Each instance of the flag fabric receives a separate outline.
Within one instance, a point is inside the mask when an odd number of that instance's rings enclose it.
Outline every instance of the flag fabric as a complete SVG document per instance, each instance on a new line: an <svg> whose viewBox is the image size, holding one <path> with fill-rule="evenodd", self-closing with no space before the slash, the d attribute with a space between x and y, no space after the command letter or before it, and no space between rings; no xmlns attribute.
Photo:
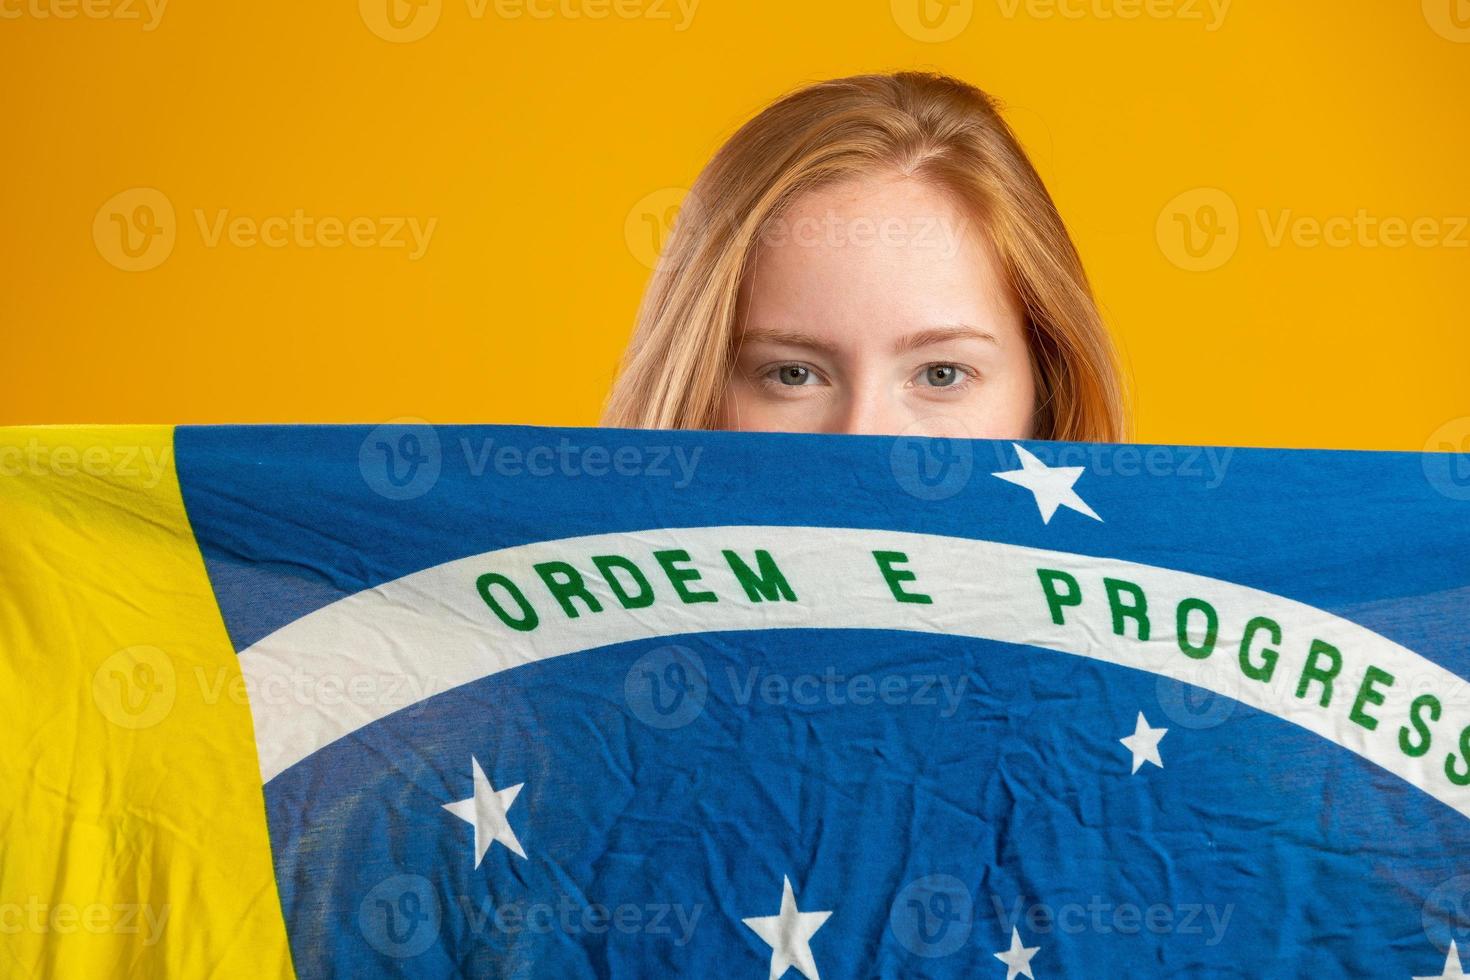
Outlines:
<svg viewBox="0 0 1470 980"><path fill-rule="evenodd" d="M379 426L40 428L0 431L0 704L7 720L0 855L0 972L7 976L590 977L1307 977L1458 978L1470 937L1470 471L1461 455L478 426L398 420Z"/></svg>

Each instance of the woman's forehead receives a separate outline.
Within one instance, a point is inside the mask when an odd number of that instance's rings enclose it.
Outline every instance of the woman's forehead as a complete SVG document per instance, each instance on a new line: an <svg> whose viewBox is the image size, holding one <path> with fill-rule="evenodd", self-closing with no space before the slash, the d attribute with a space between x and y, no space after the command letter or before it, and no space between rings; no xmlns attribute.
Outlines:
<svg viewBox="0 0 1470 980"><path fill-rule="evenodd" d="M856 327L895 336L965 324L990 334L1021 318L1019 304L987 238L944 191L917 179L867 178L808 191L767 228L742 285L742 320L746 329L787 330L849 339Z"/></svg>

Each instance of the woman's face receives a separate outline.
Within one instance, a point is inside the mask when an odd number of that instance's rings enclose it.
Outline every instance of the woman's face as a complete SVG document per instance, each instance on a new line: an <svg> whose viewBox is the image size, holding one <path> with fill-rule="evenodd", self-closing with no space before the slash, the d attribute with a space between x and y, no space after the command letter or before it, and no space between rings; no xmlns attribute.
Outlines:
<svg viewBox="0 0 1470 980"><path fill-rule="evenodd" d="M823 187L801 196L763 237L741 294L742 328L735 366L721 407L722 427L740 430L836 433L941 435L1015 439L1031 437L1035 390L1024 313L987 239L945 191L909 177L871 177Z"/></svg>

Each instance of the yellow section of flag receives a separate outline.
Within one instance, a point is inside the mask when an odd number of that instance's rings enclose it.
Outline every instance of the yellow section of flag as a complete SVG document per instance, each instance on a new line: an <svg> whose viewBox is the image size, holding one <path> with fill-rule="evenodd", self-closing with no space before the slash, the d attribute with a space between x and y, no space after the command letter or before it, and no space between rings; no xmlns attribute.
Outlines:
<svg viewBox="0 0 1470 980"><path fill-rule="evenodd" d="M172 426L0 428L0 714L7 735L0 768L0 975L58 977L284 977L293 975L272 865L250 713L239 671L182 504L172 453Z"/></svg>

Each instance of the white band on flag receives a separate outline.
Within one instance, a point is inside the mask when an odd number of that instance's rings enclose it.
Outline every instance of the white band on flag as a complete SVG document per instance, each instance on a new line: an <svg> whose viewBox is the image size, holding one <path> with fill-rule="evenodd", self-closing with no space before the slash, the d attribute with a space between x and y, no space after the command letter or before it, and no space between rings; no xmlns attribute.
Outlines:
<svg viewBox="0 0 1470 980"><path fill-rule="evenodd" d="M405 576L327 605L269 634L240 654L255 724L262 776L266 782L316 751L396 711L500 671L565 654L641 639L736 630L885 629L981 638L1086 657L1177 679L1281 717L1358 754L1470 817L1470 786L1459 786L1446 774L1447 755L1460 752L1461 733L1470 723L1466 681L1422 656L1346 619L1288 598L1204 576L1124 561L969 539L882 530L819 527L721 526L640 531L539 542L460 559ZM505 625L476 590L479 576L493 571L516 583L540 616L536 628L522 632ZM624 608L592 563L592 555L627 556L645 572L658 598L645 608ZM754 570L757 549L770 553L797 599L751 602L723 552L734 551ZM549 561L568 562L603 609L568 618L532 566ZM1208 603L1218 625L1209 653L1199 658L1182 653L1176 614L1184 599ZM701 577L691 587L718 595L717 602L683 603L652 553L682 548ZM1151 629L1147 642L1138 639L1137 620L1116 621L1104 579L1131 583L1146 596ZM1246 647L1258 668L1264 648L1278 651L1270 679L1255 679L1241 670L1241 648L1248 624L1259 617L1279 625L1280 641L1258 626ZM902 552L903 590L930 596L930 603L898 601L873 552ZM1406 736L1417 750L1420 733L1410 721L1416 698L1431 694L1443 712L1416 711L1432 733L1432 749L1414 757L1402 747ZM1185 642L1198 654L1206 639L1209 612L1189 603ZM1323 681L1302 676L1334 666L1326 651L1311 655L1313 640L1330 646L1338 656L1327 707ZM1050 604L1040 569L1067 575L1080 589L1075 605L1056 577Z"/></svg>

